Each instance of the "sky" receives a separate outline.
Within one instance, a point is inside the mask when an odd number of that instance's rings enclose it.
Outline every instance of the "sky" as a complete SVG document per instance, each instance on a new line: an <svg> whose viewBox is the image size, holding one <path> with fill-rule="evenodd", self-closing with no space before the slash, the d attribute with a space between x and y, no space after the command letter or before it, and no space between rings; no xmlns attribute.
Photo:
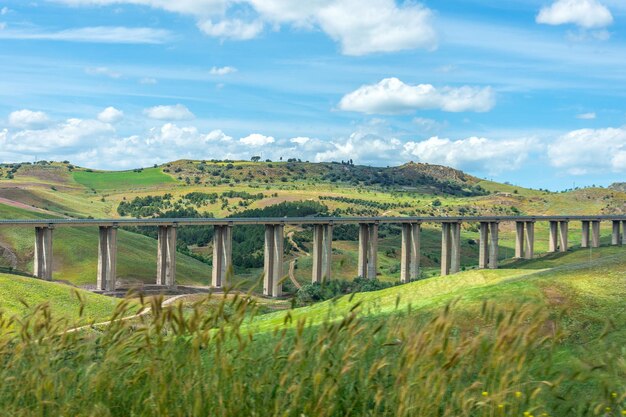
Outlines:
<svg viewBox="0 0 626 417"><path fill-rule="evenodd" d="M353 160L355 164L390 166L413 161L451 166L480 177L535 188L561 189L626 181L626 0L441 0L437 1L349 0L0 0L0 161L69 160L77 165L103 169L128 169L182 159L249 159L255 155L274 160L294 158L311 161Z"/></svg>

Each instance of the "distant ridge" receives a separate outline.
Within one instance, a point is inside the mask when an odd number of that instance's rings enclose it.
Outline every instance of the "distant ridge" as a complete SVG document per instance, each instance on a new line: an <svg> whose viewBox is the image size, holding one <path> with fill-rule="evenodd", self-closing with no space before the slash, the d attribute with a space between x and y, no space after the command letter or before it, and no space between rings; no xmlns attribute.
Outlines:
<svg viewBox="0 0 626 417"><path fill-rule="evenodd" d="M618 191L626 192L626 182L620 182L618 183L614 183L612 184L607 188Z"/></svg>

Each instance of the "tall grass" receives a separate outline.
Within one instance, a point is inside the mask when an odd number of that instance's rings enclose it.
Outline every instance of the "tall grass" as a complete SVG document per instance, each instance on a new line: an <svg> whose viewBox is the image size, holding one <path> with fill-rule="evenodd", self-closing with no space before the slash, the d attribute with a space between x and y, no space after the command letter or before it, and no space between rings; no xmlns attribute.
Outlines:
<svg viewBox="0 0 626 417"><path fill-rule="evenodd" d="M579 366L566 373L555 371L553 349L559 336L548 323L546 313L522 306L503 309L485 303L479 318L471 321L452 304L433 317L404 311L383 320L360 318L358 305L340 321L309 327L304 320L268 333L253 334L248 325L257 308L249 298L236 295L228 299L199 301L187 310L181 305L162 309L159 298L142 302L142 308L151 308L151 313L131 320L125 319L137 305L128 299L119 305L110 324L72 332L72 322L55 319L52 310L43 304L21 319L0 316L0 416L435 416L551 416L624 415L625 389L614 380L594 379L596 370ZM623 355L610 366L623 376L626 370ZM576 385L591 383L593 390L584 396L577 395Z"/></svg>

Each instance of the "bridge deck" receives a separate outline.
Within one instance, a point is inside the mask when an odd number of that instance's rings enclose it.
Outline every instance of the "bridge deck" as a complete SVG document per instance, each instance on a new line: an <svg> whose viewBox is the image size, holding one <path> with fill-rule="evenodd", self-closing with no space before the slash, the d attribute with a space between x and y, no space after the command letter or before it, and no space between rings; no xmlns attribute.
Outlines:
<svg viewBox="0 0 626 417"><path fill-rule="evenodd" d="M173 225L184 226L215 225L252 225L281 224L290 225L313 224L349 224L372 223L435 223L468 222L541 221L626 221L626 215L563 215L561 216L481 216L409 217L295 217L273 218L203 218L131 219L127 218L115 219L0 219L0 227L5 226L44 227L50 226L61 227L71 226L76 227L101 226L169 226Z"/></svg>

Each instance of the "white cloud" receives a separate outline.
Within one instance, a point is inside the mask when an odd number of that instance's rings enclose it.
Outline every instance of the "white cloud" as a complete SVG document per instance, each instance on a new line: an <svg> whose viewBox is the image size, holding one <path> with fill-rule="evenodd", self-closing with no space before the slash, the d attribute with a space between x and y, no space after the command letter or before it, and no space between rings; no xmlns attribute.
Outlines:
<svg viewBox="0 0 626 417"><path fill-rule="evenodd" d="M466 86L454 88L446 87L439 89L429 84L409 85L396 78L386 78L376 84L363 86L343 97L338 105L341 110L361 112L371 114L375 113L386 114L401 113L421 109L437 109L449 112L461 112L466 111L485 112L491 110L495 104L495 93L491 87L474 87Z"/></svg>
<svg viewBox="0 0 626 417"><path fill-rule="evenodd" d="M122 74L107 67L87 67L89 68L85 68L85 73L86 73L90 75L100 75L115 79L121 78Z"/></svg>
<svg viewBox="0 0 626 417"><path fill-rule="evenodd" d="M309 137L297 137L289 139L292 144L293 143L300 145L304 145L305 144L311 140Z"/></svg>
<svg viewBox="0 0 626 417"><path fill-rule="evenodd" d="M298 27L311 28L318 27L329 36L340 44L343 53L349 55L361 55L379 52L390 52L418 48L433 49L436 45L436 35L431 23L432 12L422 5L412 2L406 2L399 7L394 0L322 0L306 2L294 0L248 0L264 18L274 23L290 23Z"/></svg>
<svg viewBox="0 0 626 417"><path fill-rule="evenodd" d="M626 127L620 128L592 129L584 129L572 131L560 137L548 146L548 155L553 166L565 170L572 175L582 175L594 172L605 172L609 171L620 172L626 172Z"/></svg>
<svg viewBox="0 0 626 417"><path fill-rule="evenodd" d="M388 161L392 163L397 163L400 159L400 153L402 149L402 142L395 138L388 138L362 131L358 131L351 134L348 138L343 141L337 140L331 142L332 148L325 151L319 152L315 155L315 161L319 162L324 161L333 161L353 159L363 163L380 164L381 161Z"/></svg>
<svg viewBox="0 0 626 417"><path fill-rule="evenodd" d="M584 120L591 120L596 119L596 113L594 112L589 112L587 113L578 114L576 117L579 119Z"/></svg>
<svg viewBox="0 0 626 417"><path fill-rule="evenodd" d="M155 78L147 77L143 77L145 78L141 78L139 81L140 84L149 85L153 85L158 83L158 82Z"/></svg>
<svg viewBox="0 0 626 417"><path fill-rule="evenodd" d="M262 32L263 28L263 23L259 20L248 22L238 19L225 19L214 23L211 19L208 19L197 23L202 32L210 36L223 39L242 40L248 40L254 38Z"/></svg>
<svg viewBox="0 0 626 417"><path fill-rule="evenodd" d="M237 72L237 69L231 66L217 67L216 68L215 66L211 68L210 73L211 75L222 76Z"/></svg>
<svg viewBox="0 0 626 417"><path fill-rule="evenodd" d="M433 49L437 44L436 34L432 24L432 12L421 4L411 1L398 5L395 0L318 0L312 1L290 0L176 0L54 0L69 5L83 5L88 6L122 4L139 4L174 12L196 16L198 27L207 35L225 39L245 40L259 36L265 25L277 28L283 24L288 24L300 29L313 30L320 30L339 43L344 54L351 55L361 55L380 52L391 52L419 48ZM240 19L228 17L229 7L238 8L243 4L250 6L257 14L255 20L247 22Z"/></svg>
<svg viewBox="0 0 626 417"><path fill-rule="evenodd" d="M105 27L83 27L85 28L70 29L54 32L48 32L41 30L4 30L0 32L0 39L37 40L46 40L76 42L101 43L144 44L159 44L164 43L171 38L171 33L166 30L147 28Z"/></svg>
<svg viewBox="0 0 626 417"><path fill-rule="evenodd" d="M114 107L108 107L98 114L98 120L105 123L111 123L109 124L115 123L122 119L124 115L124 113Z"/></svg>
<svg viewBox="0 0 626 417"><path fill-rule="evenodd" d="M148 108L144 110L144 114L148 117L152 119L161 120L187 120L194 119L195 115L185 106L181 104L177 104L172 106L164 106L164 105Z"/></svg>
<svg viewBox="0 0 626 417"><path fill-rule="evenodd" d="M609 9L602 4L597 0L557 0L551 5L542 8L536 18L537 23L553 25L574 24L587 29L606 27L613 23L613 17Z"/></svg>
<svg viewBox="0 0 626 417"><path fill-rule="evenodd" d="M418 142L407 142L404 146L405 152L412 157L416 157L418 161L423 162L443 165L476 172L486 172L490 174L495 174L505 171L518 169L527 158L530 152L538 148L537 141L528 138L507 140L491 140L486 138L472 137L454 141L446 138L432 137L426 140Z"/></svg>
<svg viewBox="0 0 626 417"><path fill-rule="evenodd" d="M39 111L34 111L26 109L22 109L24 110L15 111L10 114L8 118L9 125L19 128L33 128L45 126L49 121L49 119L46 113Z"/></svg>
<svg viewBox="0 0 626 417"><path fill-rule="evenodd" d="M274 143L276 138L270 136L266 136L258 133L254 133L242 138L240 138L240 142L246 145L253 147L259 147Z"/></svg>
<svg viewBox="0 0 626 417"><path fill-rule="evenodd" d="M62 148L83 148L90 145L94 146L100 143L100 138L104 139L110 137L115 131L111 125L97 120L84 120L75 118L71 118L62 123L43 129L34 130L28 129L22 130L15 132L8 132L0 143L0 149L9 149L13 152L55 152Z"/></svg>

